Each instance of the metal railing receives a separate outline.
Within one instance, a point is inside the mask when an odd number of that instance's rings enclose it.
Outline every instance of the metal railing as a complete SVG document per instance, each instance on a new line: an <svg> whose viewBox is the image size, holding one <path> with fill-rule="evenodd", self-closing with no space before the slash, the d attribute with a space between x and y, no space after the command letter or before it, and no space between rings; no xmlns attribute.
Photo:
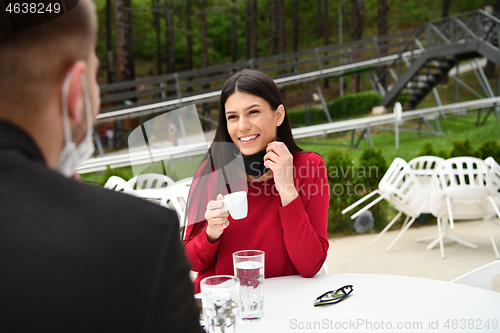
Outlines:
<svg viewBox="0 0 500 333"><path fill-rule="evenodd" d="M387 87L392 87L385 95L380 105L387 106L394 101L399 93L406 89L408 83L415 75L419 75L419 71L429 61L434 63L436 59L451 58L458 60L471 59L482 55L500 66L500 49L498 43L500 39L500 19L480 9L428 22L421 27L403 48L399 56L386 69L380 76L380 81L385 83ZM407 69L403 74L405 68Z"/></svg>
<svg viewBox="0 0 500 333"><path fill-rule="evenodd" d="M201 103L216 100L223 82L240 69L249 68L259 69L273 78L281 87L302 82L308 82L338 75L346 75L386 64L386 60L376 61L390 55L397 55L407 42L410 37L414 35L414 30L397 34L331 45L293 52L203 68L105 85L101 86L101 98L102 106L100 119L110 120L111 116L106 114L110 112L130 109L137 110L137 115L132 112L126 113L128 117L143 115L149 111L148 105L158 105L162 103L162 110L167 110L194 103ZM333 68L346 65L353 65L343 71ZM151 112L157 112L158 106L154 106ZM368 66L365 62L369 60L373 60ZM300 81L295 80L295 77L301 77ZM392 57L390 62L395 61Z"/></svg>
<svg viewBox="0 0 500 333"><path fill-rule="evenodd" d="M395 118L393 114L386 114L377 116L361 118L325 124L316 125L292 129L293 136L297 139L359 129L365 129L371 127L387 124L395 123ZM112 168L130 165L151 163L150 151L145 150L141 152L116 154L100 157L91 158L78 168L80 174L105 170L108 166ZM496 97L451 104L429 108L412 111L406 111L402 113L402 121L422 118L431 115L437 116L439 114L462 112L465 111L493 107L500 104L500 97ZM205 153L210 143L201 143L199 144L179 146L154 150L154 154L155 158L173 159L200 155Z"/></svg>

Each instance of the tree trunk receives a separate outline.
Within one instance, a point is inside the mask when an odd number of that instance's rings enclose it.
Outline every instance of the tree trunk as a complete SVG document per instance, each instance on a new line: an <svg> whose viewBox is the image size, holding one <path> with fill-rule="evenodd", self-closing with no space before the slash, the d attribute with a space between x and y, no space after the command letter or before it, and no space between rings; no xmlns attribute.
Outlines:
<svg viewBox="0 0 500 333"><path fill-rule="evenodd" d="M130 6L130 0L115 0L115 14L116 36L117 59L118 71L118 81L132 80L135 79L135 74L132 44L132 22L131 13L128 9Z"/></svg>
<svg viewBox="0 0 500 333"><path fill-rule="evenodd" d="M277 49L276 26L276 0L267 0L267 24L268 30L267 28L269 50L270 48L272 54L276 54L277 53Z"/></svg>
<svg viewBox="0 0 500 333"><path fill-rule="evenodd" d="M237 7L237 0L232 0L233 5L232 14L232 21L231 42L231 58L233 63L237 61L237 43L238 45L237 36L237 13L238 15Z"/></svg>
<svg viewBox="0 0 500 333"><path fill-rule="evenodd" d="M200 15L201 44L201 65L203 68L208 66L208 39L207 30L206 7L206 0L201 0L199 5ZM208 103L203 103L203 115L208 118L210 118L210 108ZM205 132L211 129L209 122L203 120L202 128ZM208 89L210 85L206 84L203 88Z"/></svg>
<svg viewBox="0 0 500 333"><path fill-rule="evenodd" d="M485 69L485 74L488 79L494 79L495 77L495 63L491 62L493 61L488 60ZM494 7L494 13L496 13L500 12L500 0L496 0Z"/></svg>
<svg viewBox="0 0 500 333"><path fill-rule="evenodd" d="M257 0L253 0L252 3L252 13L251 34L251 58L255 59L256 58L258 57L258 49L257 45L258 37L258 25L257 21L258 17L257 4Z"/></svg>
<svg viewBox="0 0 500 333"><path fill-rule="evenodd" d="M443 0L442 15L443 18L449 16L449 8L451 1L452 0Z"/></svg>
<svg viewBox="0 0 500 333"><path fill-rule="evenodd" d="M443 0L442 14L442 18L448 17L449 15L449 8L451 1L452 0ZM447 85L449 81L449 78L447 74L446 76L444 76L440 82L440 84L445 85Z"/></svg>
<svg viewBox="0 0 500 333"><path fill-rule="evenodd" d="M292 14L292 51L296 52L298 49L299 32L298 27L299 26L298 9L299 0L293 0L293 2L292 7L293 5Z"/></svg>
<svg viewBox="0 0 500 333"><path fill-rule="evenodd" d="M192 19L192 13L191 0L187 0L186 7L186 28L187 32L186 37L186 47L187 45L186 54L186 69L189 70L193 69L193 42Z"/></svg>
<svg viewBox="0 0 500 333"><path fill-rule="evenodd" d="M111 33L111 0L106 0L106 36L107 58L107 75L108 73L107 79L108 83L112 83L116 80L116 76L114 68L114 60L112 48Z"/></svg>
<svg viewBox="0 0 500 333"><path fill-rule="evenodd" d="M162 74L162 70L161 51L161 43L160 22L160 17L159 13L155 11L154 13L153 11L153 25L156 33L157 55L157 74L160 75ZM152 4L154 9L158 7L157 5L157 1L153 0Z"/></svg>
<svg viewBox="0 0 500 333"><path fill-rule="evenodd" d="M285 15L284 4L284 0L278 0L278 16L277 14L278 22L279 46L279 52L280 54L285 53L286 42L285 31Z"/></svg>
<svg viewBox="0 0 500 333"><path fill-rule="evenodd" d="M328 0L324 0L324 4L323 13L324 17L323 18L323 34L324 44L326 47L329 43L329 28L330 22L328 10ZM329 86L329 82L328 78L324 78L324 88L328 88ZM328 62L325 62L324 65L328 65Z"/></svg>
<svg viewBox="0 0 500 333"><path fill-rule="evenodd" d="M251 59L251 40L252 36L251 29L251 21L252 11L251 0L246 0L246 6L245 11L246 9L245 22L245 26L246 52L246 57L247 59Z"/></svg>
<svg viewBox="0 0 500 333"><path fill-rule="evenodd" d="M388 16L388 5L387 0L378 0L378 15L377 19L378 37L388 36L388 26L387 22ZM378 70L378 74L382 85L386 90L388 83L389 78L385 73L387 66L381 66ZM378 44L381 57L387 53L387 41L379 41Z"/></svg>
<svg viewBox="0 0 500 333"><path fill-rule="evenodd" d="M323 26L322 17L323 19L322 13L323 1L321 0L317 0L317 22L316 20L317 28L316 26L317 33L317 37L319 37L323 36L323 31L322 33Z"/></svg>
<svg viewBox="0 0 500 333"><path fill-rule="evenodd" d="M173 73L175 70L175 60L174 37L174 32L173 21L172 16L170 10L165 11L166 27L166 46L167 68L167 73Z"/></svg>
<svg viewBox="0 0 500 333"><path fill-rule="evenodd" d="M200 3L199 10L200 8L200 19L201 41L201 66L203 67L207 67L208 65L208 42L207 44L208 38L207 31L206 8L206 0L201 0Z"/></svg>
<svg viewBox="0 0 500 333"><path fill-rule="evenodd" d="M116 37L117 59L118 72L117 75L119 81L135 80L135 73L133 53L132 42L132 19L130 9L130 0L115 0L115 17ZM119 120L114 123L115 132L114 137L114 148L119 149L124 146L124 132L123 128L124 122L123 120ZM135 102L137 99L133 97L132 101ZM135 91L135 88L130 89Z"/></svg>
<svg viewBox="0 0 500 333"><path fill-rule="evenodd" d="M193 69L193 42L192 19L192 4L191 0L187 0L186 5L186 61L186 69L189 70ZM188 92L192 92L192 87L188 87L187 90ZM188 80L191 81L191 79L189 76Z"/></svg>
<svg viewBox="0 0 500 333"><path fill-rule="evenodd" d="M364 16L364 0L353 0L353 23L352 36L352 40L359 40L363 38ZM356 93L360 91L360 74L359 73L351 75L352 83L352 93Z"/></svg>
<svg viewBox="0 0 500 333"><path fill-rule="evenodd" d="M277 29L279 45L279 54L285 53L286 42L285 31L285 19L284 0L276 0L276 17ZM286 91L285 87L281 87L280 92L284 100L286 97ZM279 71L282 74L286 72L283 69ZM284 60L280 60L279 63L284 63Z"/></svg>

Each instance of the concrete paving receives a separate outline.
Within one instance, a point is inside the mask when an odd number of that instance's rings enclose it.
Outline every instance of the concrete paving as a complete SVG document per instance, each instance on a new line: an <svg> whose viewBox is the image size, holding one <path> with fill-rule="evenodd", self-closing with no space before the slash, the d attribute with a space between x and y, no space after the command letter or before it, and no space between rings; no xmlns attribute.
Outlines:
<svg viewBox="0 0 500 333"><path fill-rule="evenodd" d="M374 244L373 240L377 237L377 233L331 238L327 261L328 273L372 273L410 276L450 281L468 272L497 259L491 243L485 221L469 221L455 222L455 228L448 233L478 245L479 249L472 249L448 240L444 240L445 259L441 259L439 245L428 251L426 247L429 242L416 242L415 239L438 234L437 225L411 227L403 235L390 251L386 252L386 248L399 233L399 229L387 232ZM500 249L500 225L490 222L490 227L497 245ZM494 290L500 293L500 274L493 278Z"/></svg>

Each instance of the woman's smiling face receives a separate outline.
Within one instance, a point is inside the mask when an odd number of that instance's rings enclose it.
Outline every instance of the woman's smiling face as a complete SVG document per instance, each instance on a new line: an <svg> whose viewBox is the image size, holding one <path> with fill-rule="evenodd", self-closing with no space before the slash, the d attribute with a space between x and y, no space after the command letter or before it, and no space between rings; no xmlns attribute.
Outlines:
<svg viewBox="0 0 500 333"><path fill-rule="evenodd" d="M277 110L272 110L268 102L265 99L249 93L236 91L228 97L225 103L225 109L228 132L232 140L244 155L252 155L265 149L269 143L276 140L277 134L277 127L282 123L285 113L283 105L278 106Z"/></svg>

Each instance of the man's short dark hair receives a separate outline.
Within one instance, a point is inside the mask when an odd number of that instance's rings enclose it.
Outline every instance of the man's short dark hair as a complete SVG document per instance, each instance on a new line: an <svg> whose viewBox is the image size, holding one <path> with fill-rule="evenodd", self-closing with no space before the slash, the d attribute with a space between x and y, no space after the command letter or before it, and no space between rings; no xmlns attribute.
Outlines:
<svg viewBox="0 0 500 333"><path fill-rule="evenodd" d="M42 24L16 32L12 30L12 22L0 17L0 40L0 111L0 115L4 112L9 112L5 107L21 109L28 109L32 106L43 104L47 99L63 81L66 72L74 62L80 60L87 61L91 52L95 46L97 26L94 4L91 0L79 0L76 6L63 15Z"/></svg>

